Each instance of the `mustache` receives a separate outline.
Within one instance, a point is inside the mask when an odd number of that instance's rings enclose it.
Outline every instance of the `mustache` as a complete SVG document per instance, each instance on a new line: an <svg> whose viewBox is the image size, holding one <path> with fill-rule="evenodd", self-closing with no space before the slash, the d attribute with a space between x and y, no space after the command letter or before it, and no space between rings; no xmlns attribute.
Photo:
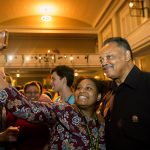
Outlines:
<svg viewBox="0 0 150 150"><path fill-rule="evenodd" d="M104 64L106 65L102 65L102 69L105 70L111 67L114 67L114 65L110 64Z"/></svg>

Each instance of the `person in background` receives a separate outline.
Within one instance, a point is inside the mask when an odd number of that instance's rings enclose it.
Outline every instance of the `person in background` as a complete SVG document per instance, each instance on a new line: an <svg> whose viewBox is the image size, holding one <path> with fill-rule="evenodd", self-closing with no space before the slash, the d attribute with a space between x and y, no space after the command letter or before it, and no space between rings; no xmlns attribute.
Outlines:
<svg viewBox="0 0 150 150"><path fill-rule="evenodd" d="M7 126L13 125L14 126L19 126L20 128L20 132L19 134L17 143L16 148L18 150L43 150L44 146L45 147L48 142L49 138L49 127L45 124L37 124L31 123L23 119L17 117L12 114L13 113L8 112L6 119ZM28 101L38 101L41 94L39 84L35 81L30 81L32 82L27 82L24 86L24 92L23 92L25 96L26 96Z"/></svg>
<svg viewBox="0 0 150 150"><path fill-rule="evenodd" d="M41 83L42 82L36 81L34 82L37 82L38 86L39 84L40 90L40 98L39 96L38 101L43 102L47 102L51 101L51 98L47 95L44 93L43 92L43 87Z"/></svg>
<svg viewBox="0 0 150 150"><path fill-rule="evenodd" d="M38 82L34 81L32 81L25 83L23 90L25 91L23 92L24 94L28 99L28 100L37 101L38 101L38 100L40 97L42 93L41 90L41 88Z"/></svg>
<svg viewBox="0 0 150 150"><path fill-rule="evenodd" d="M19 91L23 92L23 85L19 85L15 86L15 88Z"/></svg>
<svg viewBox="0 0 150 150"><path fill-rule="evenodd" d="M5 73L5 77L7 82L8 82L10 86L12 86L12 82L13 80L11 76L9 75L11 74Z"/></svg>
<svg viewBox="0 0 150 150"><path fill-rule="evenodd" d="M54 97L55 95L55 92L52 90L54 89L49 89L43 93L50 97L51 101Z"/></svg>
<svg viewBox="0 0 150 150"><path fill-rule="evenodd" d="M134 65L131 47L126 39L119 37L113 37L105 40L102 47L100 50L100 60L101 66L104 72L107 76L113 80L113 84L110 88L110 90L105 96L102 101L101 107L101 111L105 119L106 127L105 125L106 142L106 146L107 150L146 150L150 149L149 139L150 131L150 73L145 72L141 71L138 67Z"/></svg>
<svg viewBox="0 0 150 150"><path fill-rule="evenodd" d="M55 99L52 101L61 101L59 100L67 102L70 104L74 104L74 96L72 91L71 88L72 85L74 80L74 70L71 68L67 66L63 65L59 65L52 69L51 74L51 85L54 92L59 94L59 96Z"/></svg>
<svg viewBox="0 0 150 150"><path fill-rule="evenodd" d="M99 122L96 114L96 110L99 104L104 86L100 80L99 83L96 79L92 78L82 78L78 80L75 86L75 104L71 105L64 101L60 102L41 103L36 101L27 101L25 97L14 88L8 88L8 86L2 78L0 78L0 96L4 95L0 102L7 105L6 107L17 116L25 119L32 122L43 122L48 123L54 122L54 126L52 131L50 137L49 149L61 150L62 149L69 149L73 150L77 149L84 150L84 149L91 150L105 150L104 131L104 122Z"/></svg>

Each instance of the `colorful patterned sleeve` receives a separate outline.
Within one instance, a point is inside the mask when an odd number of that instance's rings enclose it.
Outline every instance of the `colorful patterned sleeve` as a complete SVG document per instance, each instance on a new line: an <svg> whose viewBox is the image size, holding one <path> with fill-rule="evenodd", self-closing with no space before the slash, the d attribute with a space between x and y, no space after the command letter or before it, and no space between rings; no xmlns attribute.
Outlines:
<svg viewBox="0 0 150 150"><path fill-rule="evenodd" d="M55 110L57 106L50 102L51 103L37 102L31 102L27 100L25 96L20 93L14 88L5 88L5 89L0 91L0 104L5 104L8 110L12 112L15 116L25 119L31 122L50 122L56 119L56 113L54 113L54 109Z"/></svg>

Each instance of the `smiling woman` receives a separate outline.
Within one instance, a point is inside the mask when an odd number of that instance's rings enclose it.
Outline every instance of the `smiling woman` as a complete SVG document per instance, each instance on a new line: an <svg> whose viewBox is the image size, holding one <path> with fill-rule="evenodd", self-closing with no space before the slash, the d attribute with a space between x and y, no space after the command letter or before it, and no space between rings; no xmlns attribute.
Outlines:
<svg viewBox="0 0 150 150"><path fill-rule="evenodd" d="M41 93L40 92L40 87L37 82L33 81L29 82L27 82L24 87L24 94L29 100L36 101L40 98Z"/></svg>
<svg viewBox="0 0 150 150"><path fill-rule="evenodd" d="M0 91L0 95L5 93L5 100L0 102L7 102L7 108L17 116L27 120L31 122L35 122L38 123L43 122L49 124L52 122L54 124L52 132L50 132L49 149L57 149L55 150L64 149L71 149L73 150L78 149L105 150L104 131L104 122L100 122L96 113L97 104L99 104L100 97L103 90L103 86L102 82L98 82L96 79L90 78L83 78L78 81L75 87L75 104L71 105L65 102L47 103L41 103L34 101L26 101L26 98L24 97L14 89L6 88L5 89ZM0 85L4 85L5 85L4 80L0 79Z"/></svg>

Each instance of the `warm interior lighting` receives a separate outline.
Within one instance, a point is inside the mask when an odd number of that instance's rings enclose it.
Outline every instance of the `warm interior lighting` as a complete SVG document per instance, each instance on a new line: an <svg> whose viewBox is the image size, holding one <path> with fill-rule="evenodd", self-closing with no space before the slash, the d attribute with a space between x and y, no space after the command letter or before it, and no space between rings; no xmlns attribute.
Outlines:
<svg viewBox="0 0 150 150"><path fill-rule="evenodd" d="M43 15L41 18L42 21L45 22L50 22L52 19L52 17L48 15Z"/></svg>
<svg viewBox="0 0 150 150"><path fill-rule="evenodd" d="M99 79L100 77L97 75L94 76L95 79Z"/></svg>
<svg viewBox="0 0 150 150"><path fill-rule="evenodd" d="M41 14L50 14L51 13L52 14L55 10L54 6L50 5L52 6L48 5L42 5L44 6L40 6L39 11Z"/></svg>
<svg viewBox="0 0 150 150"><path fill-rule="evenodd" d="M90 55L84 54L80 55L61 54L57 52L59 52L59 50L55 51L52 50L54 49L49 49L49 51L47 50L48 51L44 54L27 54L9 55L2 55L1 58L0 63L8 63L14 66L26 65L33 66L38 66L42 64L49 65L62 64L66 64L75 66L88 65L93 66L98 65L99 67L99 55ZM56 52L58 53L54 53L55 52ZM94 59L94 63L93 61Z"/></svg>
<svg viewBox="0 0 150 150"><path fill-rule="evenodd" d="M76 72L75 71L74 76L78 76L78 73Z"/></svg>
<svg viewBox="0 0 150 150"><path fill-rule="evenodd" d="M145 7L144 4L144 0L130 0L129 5L130 12L130 16L135 17L145 17L145 13L146 15L149 11L149 7Z"/></svg>
<svg viewBox="0 0 150 150"><path fill-rule="evenodd" d="M39 10L40 14L42 14L41 18L42 22L50 22L52 20L51 13L52 15L54 11L54 7L53 6L45 5L44 6L40 6Z"/></svg>
<svg viewBox="0 0 150 150"><path fill-rule="evenodd" d="M18 73L17 72L16 77L20 77L20 74Z"/></svg>
<svg viewBox="0 0 150 150"><path fill-rule="evenodd" d="M73 59L73 57L71 55L69 59L72 61Z"/></svg>
<svg viewBox="0 0 150 150"><path fill-rule="evenodd" d="M25 60L28 61L30 60L30 57L28 56L26 56Z"/></svg>
<svg viewBox="0 0 150 150"><path fill-rule="evenodd" d="M129 5L130 8L132 8L134 4L132 3L134 2L130 2Z"/></svg>
<svg viewBox="0 0 150 150"><path fill-rule="evenodd" d="M13 56L11 55L9 55L8 58L9 61L13 60Z"/></svg>

